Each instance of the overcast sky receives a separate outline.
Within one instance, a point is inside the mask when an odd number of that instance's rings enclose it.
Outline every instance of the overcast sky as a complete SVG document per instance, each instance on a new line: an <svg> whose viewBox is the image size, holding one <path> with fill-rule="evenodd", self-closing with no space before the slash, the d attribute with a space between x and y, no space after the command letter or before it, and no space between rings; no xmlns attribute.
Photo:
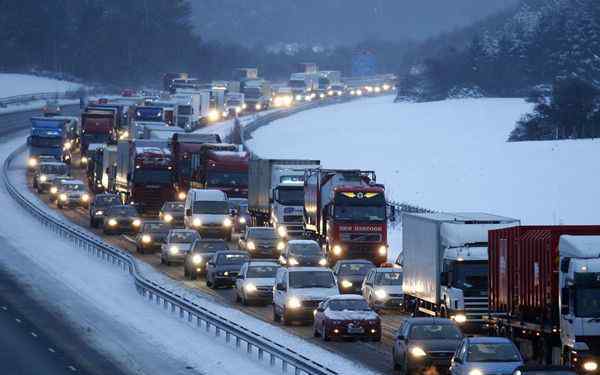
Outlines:
<svg viewBox="0 0 600 375"><path fill-rule="evenodd" d="M302 41L330 43L354 43L372 36L391 40L412 39L422 39L456 27L467 25L484 17L516 3L519 0L192 0L195 12L195 26L205 39L233 40L244 43L267 42L297 42Z"/></svg>

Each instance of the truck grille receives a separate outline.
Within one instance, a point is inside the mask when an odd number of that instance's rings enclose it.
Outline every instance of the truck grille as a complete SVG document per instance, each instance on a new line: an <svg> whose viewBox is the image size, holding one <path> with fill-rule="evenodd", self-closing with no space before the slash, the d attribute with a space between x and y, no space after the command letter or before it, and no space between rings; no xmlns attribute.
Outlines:
<svg viewBox="0 0 600 375"><path fill-rule="evenodd" d="M303 222L303 216L301 215L284 215L283 219L284 223L299 223Z"/></svg>
<svg viewBox="0 0 600 375"><path fill-rule="evenodd" d="M468 322L483 322L487 316L489 312L488 299L487 297L464 297L464 301L465 313Z"/></svg>
<svg viewBox="0 0 600 375"><path fill-rule="evenodd" d="M382 235L377 233L360 233L344 232L340 234L341 241L354 242L382 242Z"/></svg>

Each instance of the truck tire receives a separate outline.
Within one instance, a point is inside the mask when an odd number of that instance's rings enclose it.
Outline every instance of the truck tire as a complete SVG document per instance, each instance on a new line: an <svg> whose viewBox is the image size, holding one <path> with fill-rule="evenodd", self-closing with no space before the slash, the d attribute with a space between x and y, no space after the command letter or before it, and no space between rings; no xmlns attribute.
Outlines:
<svg viewBox="0 0 600 375"><path fill-rule="evenodd" d="M291 321L289 317L285 308L284 307L281 319L284 326L289 326L291 323Z"/></svg>

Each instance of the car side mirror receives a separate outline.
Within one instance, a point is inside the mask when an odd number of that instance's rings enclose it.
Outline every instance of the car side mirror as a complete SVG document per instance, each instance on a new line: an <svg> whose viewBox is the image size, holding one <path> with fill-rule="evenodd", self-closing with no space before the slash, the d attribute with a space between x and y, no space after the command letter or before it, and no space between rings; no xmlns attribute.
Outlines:
<svg viewBox="0 0 600 375"><path fill-rule="evenodd" d="M214 267L215 265L216 264L212 261L210 261L206 264L208 264L208 266Z"/></svg>
<svg viewBox="0 0 600 375"><path fill-rule="evenodd" d="M405 338L403 334L402 333L398 333L396 337L398 340L404 340Z"/></svg>
<svg viewBox="0 0 600 375"><path fill-rule="evenodd" d="M325 309L322 307L318 307L317 310L319 312L323 312Z"/></svg>
<svg viewBox="0 0 600 375"><path fill-rule="evenodd" d="M189 208L185 210L185 214L186 216L190 216L192 215L192 211L191 208Z"/></svg>
<svg viewBox="0 0 600 375"><path fill-rule="evenodd" d="M463 362L461 358L460 357L456 357L452 360L456 363L458 363L462 364Z"/></svg>

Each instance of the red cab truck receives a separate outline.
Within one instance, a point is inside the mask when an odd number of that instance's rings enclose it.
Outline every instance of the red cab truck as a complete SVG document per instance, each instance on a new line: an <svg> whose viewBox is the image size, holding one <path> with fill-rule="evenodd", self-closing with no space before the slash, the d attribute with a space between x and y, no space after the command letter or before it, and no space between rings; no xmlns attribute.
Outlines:
<svg viewBox="0 0 600 375"><path fill-rule="evenodd" d="M203 149L203 145L209 143L221 143L220 135L214 134L177 133L172 136L171 148L176 168L176 182L177 198L180 200L185 200L187 192L190 188L194 173L200 166L201 153Z"/></svg>
<svg viewBox="0 0 600 375"><path fill-rule="evenodd" d="M305 172L304 183L304 225L305 233L319 241L326 249L329 264L334 264L339 259L367 259L379 265L387 261L387 214L384 186L376 184L375 172L370 171L348 170L310 169Z"/></svg>
<svg viewBox="0 0 600 375"><path fill-rule="evenodd" d="M166 201L173 201L175 197L174 179L175 173L174 163L168 145L168 141L144 140L138 140L120 141L117 147L117 161L115 185L116 192L120 194L123 201L135 205L141 213L157 213Z"/></svg>
<svg viewBox="0 0 600 375"><path fill-rule="evenodd" d="M105 144L114 142L116 139L117 114L115 110L107 109L86 108L86 109L81 115L81 153L85 157L90 144Z"/></svg>
<svg viewBox="0 0 600 375"><path fill-rule="evenodd" d="M244 151L224 151L207 148L203 160L202 169L200 173L200 179L201 183L205 189L216 189L225 192L229 198L248 198L248 181L249 153ZM227 147L233 146L229 144Z"/></svg>
<svg viewBox="0 0 600 375"><path fill-rule="evenodd" d="M489 231L489 295L490 327L495 334L513 338L527 357L546 364L563 364L576 367L581 373L596 374L600 364L600 225L588 226L519 226Z"/></svg>

